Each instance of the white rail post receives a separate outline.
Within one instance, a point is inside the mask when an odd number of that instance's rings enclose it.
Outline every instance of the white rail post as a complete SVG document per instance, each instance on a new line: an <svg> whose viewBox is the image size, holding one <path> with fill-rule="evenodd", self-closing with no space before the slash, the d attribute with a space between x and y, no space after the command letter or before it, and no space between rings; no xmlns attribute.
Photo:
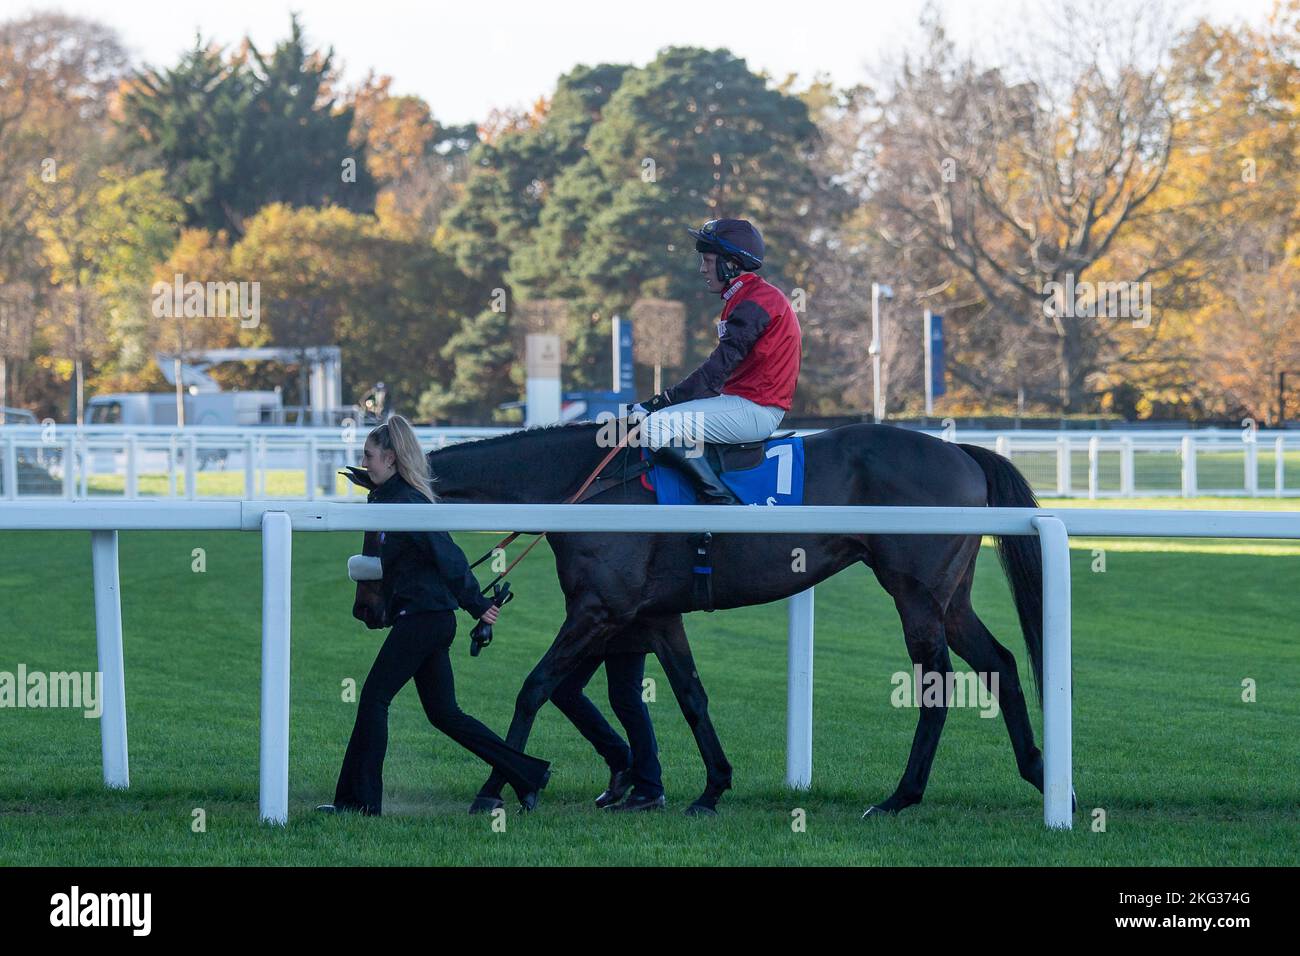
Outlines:
<svg viewBox="0 0 1300 956"><path fill-rule="evenodd" d="M1057 436L1057 496L1066 497L1071 494L1071 475L1070 442L1067 436Z"/></svg>
<svg viewBox="0 0 1300 956"><path fill-rule="evenodd" d="M1008 436L1004 435L998 435L995 439L995 452L999 455L1005 458L1010 458L1010 441Z"/></svg>
<svg viewBox="0 0 1300 956"><path fill-rule="evenodd" d="M258 483L257 492L258 496L265 496L267 492L266 470L267 454L267 440L265 434L258 437L257 456L257 479Z"/></svg>
<svg viewBox="0 0 1300 956"><path fill-rule="evenodd" d="M1097 499L1099 485L1099 465L1100 441L1097 436L1091 436L1088 442L1088 499Z"/></svg>
<svg viewBox="0 0 1300 956"><path fill-rule="evenodd" d="M1283 436L1278 436L1274 442L1275 465L1274 474L1275 497L1282 497L1285 485L1284 446L1284 440Z"/></svg>
<svg viewBox="0 0 1300 956"><path fill-rule="evenodd" d="M306 497L310 500L314 500L317 496L317 475L318 443L314 434L308 437L306 452L307 456L305 472L306 490Z"/></svg>
<svg viewBox="0 0 1300 956"><path fill-rule="evenodd" d="M245 439L245 497L252 498L256 496L255 481L254 444L254 440L251 436Z"/></svg>
<svg viewBox="0 0 1300 956"><path fill-rule="evenodd" d="M197 443L195 435L191 433L188 437L186 448L186 466L185 470L186 498L193 501L196 497L197 485Z"/></svg>
<svg viewBox="0 0 1300 956"><path fill-rule="evenodd" d="M788 787L804 790L811 788L812 775L813 697L814 621L814 588L810 588L788 598L788 674L786 783Z"/></svg>
<svg viewBox="0 0 1300 956"><path fill-rule="evenodd" d="M177 497L177 480L176 473L177 451L177 437L174 432L170 435L168 451L169 493L172 498Z"/></svg>
<svg viewBox="0 0 1300 956"><path fill-rule="evenodd" d="M125 436L125 446L124 451L126 472L124 494L127 499L135 499L138 495L138 450L137 437L134 433L130 433Z"/></svg>
<svg viewBox="0 0 1300 956"><path fill-rule="evenodd" d="M1251 428L1245 438L1244 471L1244 490L1246 495L1253 497L1258 494L1258 447L1255 430Z"/></svg>
<svg viewBox="0 0 1300 956"><path fill-rule="evenodd" d="M74 497L75 487L75 471L77 458L76 451L76 437L65 437L63 441L64 453L64 470L62 483L64 500L70 500Z"/></svg>
<svg viewBox="0 0 1300 956"><path fill-rule="evenodd" d="M288 513L269 511L264 513L262 522L263 552L263 620L260 745L260 816L263 821L283 825L288 823L288 767L290 664L290 634L292 523Z"/></svg>
<svg viewBox="0 0 1300 956"><path fill-rule="evenodd" d="M1182 439L1181 445L1182 465L1182 497L1196 497L1197 491L1196 450L1194 436L1186 435Z"/></svg>
<svg viewBox="0 0 1300 956"><path fill-rule="evenodd" d="M79 479L80 494L82 498L88 497L88 479L91 463L91 452L88 437L82 431L78 436L78 442L81 449L81 467Z"/></svg>
<svg viewBox="0 0 1300 956"><path fill-rule="evenodd" d="M129 786L128 754L118 552L118 531L95 530L91 532L92 562L98 661L98 667L102 677L100 725L104 783L109 788L124 789Z"/></svg>
<svg viewBox="0 0 1300 956"><path fill-rule="evenodd" d="M3 454L3 474L4 498L12 500L17 498L17 469L15 441L12 436L7 435L2 438L4 443Z"/></svg>
<svg viewBox="0 0 1300 956"><path fill-rule="evenodd" d="M1071 620L1071 580L1068 537L1064 524L1058 517L1043 516L1032 519L1039 535L1043 575L1043 632L1044 822L1048 828L1071 829L1073 820L1072 751Z"/></svg>
<svg viewBox="0 0 1300 956"><path fill-rule="evenodd" d="M1120 439L1120 473L1121 495L1125 497L1132 497L1136 494L1135 487L1134 448L1132 438L1126 436Z"/></svg>

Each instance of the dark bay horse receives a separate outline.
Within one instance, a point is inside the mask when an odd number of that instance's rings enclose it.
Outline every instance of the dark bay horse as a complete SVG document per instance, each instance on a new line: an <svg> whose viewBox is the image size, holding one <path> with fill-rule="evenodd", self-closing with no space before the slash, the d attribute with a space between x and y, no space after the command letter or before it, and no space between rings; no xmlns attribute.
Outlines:
<svg viewBox="0 0 1300 956"><path fill-rule="evenodd" d="M972 608L971 593L980 535L792 534L717 534L712 541L714 606L719 609L761 604L794 595L861 561L894 599L910 658L927 684L937 678L945 688L952 669L949 647L965 660L996 694L1021 776L1042 791L1043 770L1014 656L993 637ZM707 702L691 659L680 616L692 609L693 535L674 533L549 533L566 605L566 618L551 646L523 683L506 739L515 748L525 747L536 715L560 681L588 655L611 649L657 652L695 734L709 775L706 790L692 807L710 812L730 782L730 770L707 716ZM1037 507L1031 487L1010 461L983 448L946 442L913 430L855 423L805 437L805 505L966 506ZM428 454L435 492L448 503L560 503L574 494L610 449L608 423L582 422L530 429L447 447ZM1041 559L1036 538L1010 535L998 541L999 555L1010 583L1036 683L1041 683ZM921 801L946 716L947 701L920 708L909 759L895 792L866 811L894 813ZM591 504L654 504L654 494L635 481L615 485ZM493 774L470 810L497 807L505 781ZM638 461L638 448L621 450L601 473L612 478Z"/></svg>

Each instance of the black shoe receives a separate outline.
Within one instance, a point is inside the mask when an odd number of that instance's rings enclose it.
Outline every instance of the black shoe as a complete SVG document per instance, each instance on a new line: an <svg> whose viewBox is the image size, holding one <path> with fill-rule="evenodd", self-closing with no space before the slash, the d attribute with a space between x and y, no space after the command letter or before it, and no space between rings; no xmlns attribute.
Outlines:
<svg viewBox="0 0 1300 956"><path fill-rule="evenodd" d="M660 810L666 808L666 799L662 793L656 797L649 797L634 792L623 802L608 808L614 812L631 812Z"/></svg>
<svg viewBox="0 0 1300 956"><path fill-rule="evenodd" d="M504 806L504 801L497 797L478 795L471 804L468 810L469 815L475 815L494 812L495 810L500 809Z"/></svg>
<svg viewBox="0 0 1300 956"><path fill-rule="evenodd" d="M720 479L708 461L707 454L702 450L698 455L687 456L688 448L671 445L666 445L654 451L656 463L665 462L686 474L703 497L706 504L727 504L738 505L743 504Z"/></svg>
<svg viewBox="0 0 1300 956"><path fill-rule="evenodd" d="M597 807L603 809L618 803L625 796L632 785L630 768L624 770L612 772L609 783L605 791L596 798L595 803Z"/></svg>
<svg viewBox="0 0 1300 956"><path fill-rule="evenodd" d="M354 806L330 804L324 804L316 806L316 811L328 815L339 815L347 813L357 813L364 814L364 808Z"/></svg>
<svg viewBox="0 0 1300 956"><path fill-rule="evenodd" d="M536 808L540 795L540 791L545 789L551 777L551 772L548 768L545 772L537 788L525 794L520 798L521 806L521 812L531 812Z"/></svg>

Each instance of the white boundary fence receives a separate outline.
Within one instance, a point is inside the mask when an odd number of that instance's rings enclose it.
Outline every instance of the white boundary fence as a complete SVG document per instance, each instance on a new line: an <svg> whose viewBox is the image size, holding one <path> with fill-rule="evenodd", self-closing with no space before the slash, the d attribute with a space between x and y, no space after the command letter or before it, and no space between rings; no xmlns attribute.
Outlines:
<svg viewBox="0 0 1300 956"><path fill-rule="evenodd" d="M288 820L288 777L291 550L293 531L447 530L464 531L526 527L561 532L633 532L957 534L1037 535L1044 565L1043 686L1044 821L1051 829L1072 827L1071 582L1068 535L1300 539L1300 512L1262 512L1014 509L1010 508L840 507L722 508L711 506L384 504L250 500L233 502L25 502L0 504L0 530L86 530L91 531L99 668L105 676L101 728L105 785L119 789L129 784L117 538L118 530L260 530L263 544L263 611L260 759L260 814L264 821L285 825ZM790 600L787 784L798 788L811 785L812 731L813 597L810 589Z"/></svg>
<svg viewBox="0 0 1300 956"><path fill-rule="evenodd" d="M0 426L0 499L49 500L100 497L91 481L106 474L121 482L121 492L103 492L105 500L175 498L231 501L276 498L267 481L271 472L293 473L293 488L284 499L339 500L363 496L352 486L335 478L339 466L357 463L368 427L353 426L335 428L114 426ZM1300 466L1287 471L1287 457L1300 458L1300 432L1247 429L1054 431L930 430L929 434L988 447L1014 460L1040 496L1091 498L1229 496L1300 497ZM465 440L507 433L518 429L497 427L421 427L415 433L426 451ZM199 492L199 474L238 474L225 496ZM19 476L19 459L35 463L42 472Z"/></svg>
<svg viewBox="0 0 1300 956"><path fill-rule="evenodd" d="M308 428L250 426L240 427L193 426L180 429L170 426L62 425L7 425L0 428L0 500L72 500L92 496L91 479L106 475L121 479L122 491L102 494L106 500L175 498L231 501L275 498L268 488L268 474L275 470L302 474L301 485L290 494L294 498L341 500L365 494L335 477L339 467L358 463L369 427L355 426ZM491 427L438 428L424 427L414 429L426 452L462 441L507 433L515 429ZM228 495L199 494L199 474L237 474L241 479ZM58 481L58 491L25 488L17 467L20 459L33 464L46 475L42 484ZM156 492L141 480L147 476L165 477L162 492Z"/></svg>

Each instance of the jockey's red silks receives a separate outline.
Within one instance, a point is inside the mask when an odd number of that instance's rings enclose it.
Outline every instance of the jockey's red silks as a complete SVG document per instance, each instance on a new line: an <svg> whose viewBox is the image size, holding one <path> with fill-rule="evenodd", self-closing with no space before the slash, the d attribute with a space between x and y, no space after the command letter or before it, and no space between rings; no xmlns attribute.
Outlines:
<svg viewBox="0 0 1300 956"><path fill-rule="evenodd" d="M801 329L792 305L780 290L755 273L743 273L722 295L725 302L720 322L725 323L737 306L746 302L755 304L770 316L770 321L749 352L723 383L722 394L737 395L763 406L774 406L789 411L796 388L801 360Z"/></svg>

